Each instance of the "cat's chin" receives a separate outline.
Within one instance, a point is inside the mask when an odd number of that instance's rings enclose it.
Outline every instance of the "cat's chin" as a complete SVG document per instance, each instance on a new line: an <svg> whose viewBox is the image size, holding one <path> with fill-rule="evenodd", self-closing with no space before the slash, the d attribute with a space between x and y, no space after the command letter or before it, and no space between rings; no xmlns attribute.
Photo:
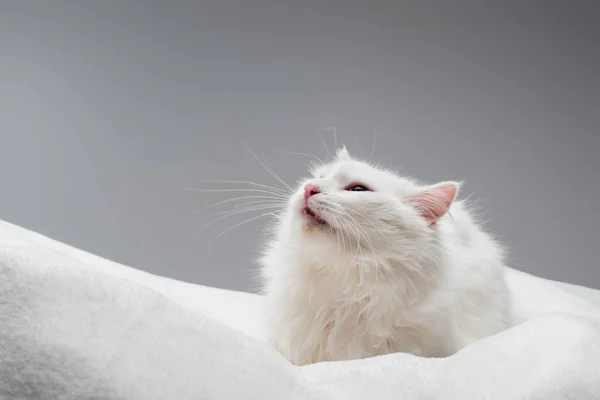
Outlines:
<svg viewBox="0 0 600 400"><path fill-rule="evenodd" d="M311 222L307 222L305 219L303 222L302 220L300 227L302 232L306 234L324 233L328 233L333 232L333 228L330 225L326 224L319 224Z"/></svg>
<svg viewBox="0 0 600 400"><path fill-rule="evenodd" d="M322 218L321 216L314 212L311 208L307 207L305 207L302 211L302 215L304 219L307 223L310 223L318 225L328 225L327 221Z"/></svg>
<svg viewBox="0 0 600 400"><path fill-rule="evenodd" d="M300 220L300 225L301 229L304 233L325 232L329 232L333 231L332 226L324 219L309 208L305 208L301 210Z"/></svg>

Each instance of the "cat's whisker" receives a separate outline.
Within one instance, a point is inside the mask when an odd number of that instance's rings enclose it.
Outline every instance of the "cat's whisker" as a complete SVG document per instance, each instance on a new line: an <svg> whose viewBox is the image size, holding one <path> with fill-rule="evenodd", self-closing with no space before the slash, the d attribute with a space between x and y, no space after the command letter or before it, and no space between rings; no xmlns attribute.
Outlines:
<svg viewBox="0 0 600 400"><path fill-rule="evenodd" d="M286 188L291 192L293 192L293 190L291 186L290 186L273 171L265 162L261 161L251 149L246 145L245 146L246 148L256 160L257 161L276 179Z"/></svg>
<svg viewBox="0 0 600 400"><path fill-rule="evenodd" d="M360 251L360 256L362 260L364 257L362 250L361 242L360 238L361 236L359 231L354 229L353 226L352 221L351 221L345 216L338 212L342 210L336 209L336 211L342 220L346 222L346 224L347 228L351 230L354 235L356 239L357 248L355 252L355 256L354 259L356 260L357 256Z"/></svg>
<svg viewBox="0 0 600 400"><path fill-rule="evenodd" d="M333 132L334 138L333 149L337 149L338 147L338 141L337 130L335 126L330 127L330 129L334 131Z"/></svg>
<svg viewBox="0 0 600 400"><path fill-rule="evenodd" d="M378 282L378 269L379 271L377 257L374 246L368 235L364 229L353 217L348 214L348 215L354 222L357 227L357 228L362 229L365 238L369 246L373 256L375 265L374 264L375 276L376 282ZM361 258L365 258L364 257L361 251Z"/></svg>
<svg viewBox="0 0 600 400"><path fill-rule="evenodd" d="M187 190L193 192L209 193L213 192L216 193L239 192L248 192L265 193L281 198L288 198L282 194L277 193L267 190L262 189L246 188L221 189L210 189L190 188L186 188L183 190Z"/></svg>
<svg viewBox="0 0 600 400"><path fill-rule="evenodd" d="M354 265L357 259L358 255L359 252L360 254L360 260L364 259L364 255L362 250L361 241L361 236L359 231L358 230L354 231L354 229L350 227L355 235L356 239L356 249L354 257L354 261L355 260L352 264Z"/></svg>
<svg viewBox="0 0 600 400"><path fill-rule="evenodd" d="M207 228L217 222L228 217L241 213L242 212L229 212L228 214L222 215L206 224L203 227L202 226L200 230L203 230ZM281 207L278 205L274 205L271 207L269 208L275 209Z"/></svg>
<svg viewBox="0 0 600 400"><path fill-rule="evenodd" d="M318 128L317 130L317 134L320 140L324 146L326 150L328 159L332 159L332 155L327 145L320 132L321 129L325 129L326 130L330 128Z"/></svg>
<svg viewBox="0 0 600 400"><path fill-rule="evenodd" d="M324 164L324 163L318 156L307 153L299 152L294 152L280 151L276 151L277 153L289 155L296 155L305 156L313 159L319 162L319 163Z"/></svg>
<svg viewBox="0 0 600 400"><path fill-rule="evenodd" d="M344 227L344 222L343 218L339 217L342 221L339 224L341 228L340 234L341 234L343 244L344 254L347 251L346 238L348 239L348 245L350 245L351 241L351 239L346 230Z"/></svg>
<svg viewBox="0 0 600 400"><path fill-rule="evenodd" d="M360 246L361 239L363 235L361 235L361 230L363 231L364 235L364 238L368 241L367 244L371 243L370 242L367 235L359 224L349 215L347 216L351 219L348 220L356 227L357 231L357 240L359 244L361 252L361 259L364 259L364 255L362 251L362 246ZM372 245L371 248L372 250Z"/></svg>
<svg viewBox="0 0 600 400"><path fill-rule="evenodd" d="M237 184L245 184L262 188L267 190L271 190L275 192L280 193L283 195L291 195L292 191L277 187L250 181L238 180L208 180L204 183L214 183Z"/></svg>
<svg viewBox="0 0 600 400"><path fill-rule="evenodd" d="M340 243L339 228L333 215L328 215L328 223L335 233L335 241L337 249L337 256L336 261L334 264L335 267L339 267L340 255Z"/></svg>
<svg viewBox="0 0 600 400"><path fill-rule="evenodd" d="M268 199L270 200L264 199L266 200L260 200L247 202L233 205L231 210L234 210L247 207L247 206L265 204L279 204L284 205L277 199ZM275 203L269 203L269 201L273 202Z"/></svg>
<svg viewBox="0 0 600 400"><path fill-rule="evenodd" d="M376 147L376 128L373 128L373 141L371 154L369 155L369 159L372 159L375 153Z"/></svg>
<svg viewBox="0 0 600 400"><path fill-rule="evenodd" d="M366 221L370 223L374 229L376 229L380 235L384 238L393 246L394 246L394 243L389 239L387 235L383 234L379 228L368 218L363 215L363 214L356 210L348 207L345 208L347 209L358 214L359 215Z"/></svg>
<svg viewBox="0 0 600 400"><path fill-rule="evenodd" d="M347 234L346 229L342 229L342 239L344 243L344 252L348 251L347 250L346 245L346 236ZM348 233L348 245L350 245L351 241L350 235ZM344 219L341 215L340 218L342 221L342 223L346 221ZM352 262L356 261L356 253L354 259ZM342 225L341 223L340 225Z"/></svg>
<svg viewBox="0 0 600 400"><path fill-rule="evenodd" d="M363 148L357 138L349 132L346 132L346 133L351 139L357 147L359 151L361 160L362 159L364 159L364 152Z"/></svg>
<svg viewBox="0 0 600 400"><path fill-rule="evenodd" d="M251 199L266 199L262 201L271 200L276 200L278 199L271 196L256 195L254 196L244 196L233 198L223 200L216 203L211 204L195 212L196 214L201 213L217 206L236 201ZM250 203L245 203L248 204Z"/></svg>
<svg viewBox="0 0 600 400"><path fill-rule="evenodd" d="M340 209L339 211L346 215L350 220L357 228L358 229L363 231L364 237L368 244L375 260L375 266L376 268L378 264L377 262L377 258L374 246L372 242L364 228L357 222L355 218L345 211ZM363 257L362 253L361 252L361 257Z"/></svg>
<svg viewBox="0 0 600 400"><path fill-rule="evenodd" d="M213 215L234 215L247 212L255 211L259 211L264 209L275 208L279 208L282 206L277 203L269 203L265 204L259 205L254 205L243 207L238 208L233 210L218 212Z"/></svg>
<svg viewBox="0 0 600 400"><path fill-rule="evenodd" d="M340 227L335 216L331 215L332 219L333 217L334 230L336 234L337 250L337 255L336 266L339 266L340 260L340 236L341 234L341 238L344 242L344 254L345 252L345 242L343 234L343 231L340 231Z"/></svg>
<svg viewBox="0 0 600 400"><path fill-rule="evenodd" d="M278 217L278 215L274 215L265 225L262 229L259 235L259 236L263 241L265 238L266 232L267 230L271 225Z"/></svg>
<svg viewBox="0 0 600 400"><path fill-rule="evenodd" d="M264 213L246 220L236 224L228 228L215 237L215 240L219 238L228 232L235 228L252 221L271 215L275 217L278 216L272 212L267 212L269 213Z"/></svg>

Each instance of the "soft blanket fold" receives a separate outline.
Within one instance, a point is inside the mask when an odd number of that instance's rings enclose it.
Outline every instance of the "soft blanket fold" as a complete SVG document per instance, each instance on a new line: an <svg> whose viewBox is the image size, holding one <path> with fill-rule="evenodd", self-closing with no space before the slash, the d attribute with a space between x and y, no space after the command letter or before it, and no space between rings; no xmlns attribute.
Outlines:
<svg viewBox="0 0 600 400"><path fill-rule="evenodd" d="M600 399L600 291L549 281L509 269L509 283L522 324L469 346L453 356L443 359L426 359L404 354L395 354L358 361L324 363L303 367L294 367L262 342L261 296L189 284L148 274L98 257L5 222L0 222L0 399L195 399L557 399Z"/></svg>

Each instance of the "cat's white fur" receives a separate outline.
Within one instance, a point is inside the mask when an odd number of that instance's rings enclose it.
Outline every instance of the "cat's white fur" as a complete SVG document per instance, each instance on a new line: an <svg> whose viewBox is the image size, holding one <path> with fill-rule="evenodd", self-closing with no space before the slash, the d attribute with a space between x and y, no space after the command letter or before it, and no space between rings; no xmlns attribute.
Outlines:
<svg viewBox="0 0 600 400"><path fill-rule="evenodd" d="M312 176L301 183L297 192L290 197L286 210L280 215L271 240L267 245L261 261L266 299L267 340L292 363L300 365L322 361L357 359L394 352L405 352L428 357L448 356L474 341L501 331L510 325L510 300L504 280L503 250L491 237L480 229L463 204L450 195L447 212L433 223L425 218L417 198L433 186L424 185L351 157L344 147L330 163L312 171ZM319 224L302 214L305 204L303 187L308 183L317 184L322 192L309 198L310 208L329 224ZM350 183L362 183L374 191L365 192L344 191Z"/></svg>

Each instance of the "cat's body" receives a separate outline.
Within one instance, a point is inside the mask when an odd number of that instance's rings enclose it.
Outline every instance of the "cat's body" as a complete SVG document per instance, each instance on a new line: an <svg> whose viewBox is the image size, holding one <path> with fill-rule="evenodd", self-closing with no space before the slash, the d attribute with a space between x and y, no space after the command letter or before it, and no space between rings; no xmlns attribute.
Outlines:
<svg viewBox="0 0 600 400"><path fill-rule="evenodd" d="M452 354L471 342L498 332L510 326L510 299L505 283L502 251L493 239L481 230L461 202L454 201L459 186L451 181L429 187L353 159L343 148L333 162L322 167L290 198L287 209L280 217L272 240L268 245L262 260L266 307L268 341L292 363L299 365L322 361L355 359L396 352L405 352L428 357L440 357Z"/></svg>

